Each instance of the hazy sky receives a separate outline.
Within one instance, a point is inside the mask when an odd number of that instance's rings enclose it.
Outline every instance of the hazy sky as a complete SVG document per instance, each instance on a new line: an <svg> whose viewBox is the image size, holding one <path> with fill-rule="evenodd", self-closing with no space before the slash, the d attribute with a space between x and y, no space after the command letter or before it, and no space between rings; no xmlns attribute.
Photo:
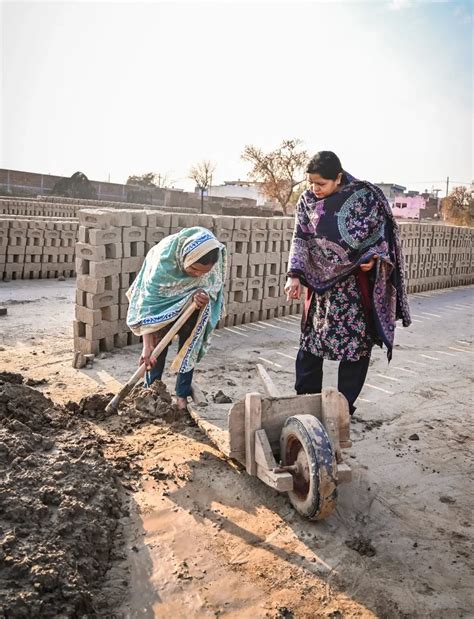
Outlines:
<svg viewBox="0 0 474 619"><path fill-rule="evenodd" d="M239 158L246 143L272 149L284 138L301 138L311 153L324 149L337 151L345 168L358 177L374 181L396 182L418 189L444 187L447 174L453 181L468 182L472 179L473 108L472 5L470 1L377 0L370 2L220 2L2 2L1 158L0 167L65 175L81 170L92 179L125 182L128 175L154 171L169 172L180 187L192 188L187 176L190 166L205 157L217 162L215 182L246 177L248 165Z"/></svg>

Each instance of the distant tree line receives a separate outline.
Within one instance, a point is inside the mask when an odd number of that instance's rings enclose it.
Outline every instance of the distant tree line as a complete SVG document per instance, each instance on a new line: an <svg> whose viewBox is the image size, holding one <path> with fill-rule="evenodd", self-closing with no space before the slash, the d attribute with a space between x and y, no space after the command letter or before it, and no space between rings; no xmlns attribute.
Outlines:
<svg viewBox="0 0 474 619"><path fill-rule="evenodd" d="M297 139L289 139L284 141L274 150L267 152L254 145L247 145L241 156L243 160L251 164L249 179L259 183L264 194L280 206L283 213L287 214L289 207L295 204L302 189L302 185L305 181L305 167L309 157L307 151L302 148L302 142ZM127 180L127 201L148 204L152 204L152 190L172 187L174 182L168 173L148 172L140 175L130 175ZM92 199L97 197L94 188L83 172L77 172L70 178L64 178L57 182L53 190L54 195ZM201 208L203 208L204 197L209 190L216 167L216 164L208 160L203 160L191 167L187 177L194 181L201 197Z"/></svg>

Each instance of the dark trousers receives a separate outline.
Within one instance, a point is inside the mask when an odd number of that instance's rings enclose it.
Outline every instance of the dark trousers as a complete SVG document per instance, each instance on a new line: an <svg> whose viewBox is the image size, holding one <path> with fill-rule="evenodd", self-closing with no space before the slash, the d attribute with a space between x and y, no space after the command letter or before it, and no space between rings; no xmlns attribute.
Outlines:
<svg viewBox="0 0 474 619"><path fill-rule="evenodd" d="M162 352L157 359L155 364L150 371L146 372L145 377L145 383L148 387L155 380L161 380L164 369L169 346L169 344ZM185 398L191 395L191 387L194 369L184 373L178 373L176 381L176 396ZM178 351L182 348L194 329L199 313L197 310L182 327L178 333ZM171 326L171 325L157 333L160 337L164 336Z"/></svg>
<svg viewBox="0 0 474 619"><path fill-rule="evenodd" d="M366 378L370 360L370 355L362 357L357 361L340 361L338 371L338 389L346 398L349 404L350 415L352 415L356 409L354 404L362 389ZM323 358L314 355L304 350L300 349L297 356L296 363L296 379L295 388L298 395L320 393L322 389L323 375Z"/></svg>

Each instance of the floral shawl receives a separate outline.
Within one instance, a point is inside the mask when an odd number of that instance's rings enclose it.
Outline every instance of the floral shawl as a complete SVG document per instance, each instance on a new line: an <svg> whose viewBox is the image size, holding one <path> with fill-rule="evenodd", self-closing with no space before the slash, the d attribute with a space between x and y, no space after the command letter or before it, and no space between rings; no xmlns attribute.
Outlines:
<svg viewBox="0 0 474 619"><path fill-rule="evenodd" d="M130 302L127 317L127 324L135 335L143 335L157 331L176 320L186 306L190 303L195 292L200 289L206 291L211 301L201 310L194 330L174 361L170 369L183 373L189 371L204 355L208 348L210 336L224 311L224 298L223 291L226 268L226 249L209 230L201 227L193 227L184 229L163 239L149 251L140 271L126 294ZM196 277L188 276L184 269L214 248L218 248L220 252L218 261L212 270L202 276Z"/></svg>
<svg viewBox="0 0 474 619"><path fill-rule="evenodd" d="M340 191L324 199L318 199L311 190L304 191L298 202L288 270L290 274L299 278L303 284L317 293L323 293L348 276L357 273L361 264L370 260L371 256L377 256L372 297L372 312L377 333L387 348L387 356L391 360L396 319L402 319L403 326L408 327L411 323L403 272L403 260L398 227L385 196L379 188L365 181L360 181L345 173L345 184Z"/></svg>

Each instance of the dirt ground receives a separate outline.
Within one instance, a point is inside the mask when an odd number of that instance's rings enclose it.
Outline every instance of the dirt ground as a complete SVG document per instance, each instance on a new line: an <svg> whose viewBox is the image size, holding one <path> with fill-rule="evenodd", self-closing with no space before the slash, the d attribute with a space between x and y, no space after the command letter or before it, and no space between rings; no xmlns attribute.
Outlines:
<svg viewBox="0 0 474 619"><path fill-rule="evenodd" d="M324 522L309 522L297 515L287 500L248 475L234 463L226 460L189 418L178 419L169 414L138 418L130 414L109 418L83 411L78 446L89 432L101 439L104 462L121 471L119 487L126 494L127 513L114 515L124 534L119 540L120 553L110 559L112 568L126 571L110 607L115 617L230 618L311 619L321 617L436 617L443 618L474 617L472 539L472 287L414 296L411 300L416 323L398 336L394 359L388 368L382 352L376 351L352 429L353 447L345 452L353 469L353 481L340 487L337 511ZM137 346L102 356L88 369L72 369L71 321L73 317L74 282L12 282L0 285L0 304L8 308L8 315L0 318L0 371L20 372L27 379L47 381L34 387L59 405L96 393L113 393L132 374L139 354ZM254 364L263 362L280 388L291 392L298 335L298 320L286 319L219 332L212 349L196 373L196 381L211 397L220 389L235 400L258 387ZM324 381L335 385L335 368L330 364ZM85 610L82 616L111 616L103 611ZM173 377L165 379L172 391Z"/></svg>

